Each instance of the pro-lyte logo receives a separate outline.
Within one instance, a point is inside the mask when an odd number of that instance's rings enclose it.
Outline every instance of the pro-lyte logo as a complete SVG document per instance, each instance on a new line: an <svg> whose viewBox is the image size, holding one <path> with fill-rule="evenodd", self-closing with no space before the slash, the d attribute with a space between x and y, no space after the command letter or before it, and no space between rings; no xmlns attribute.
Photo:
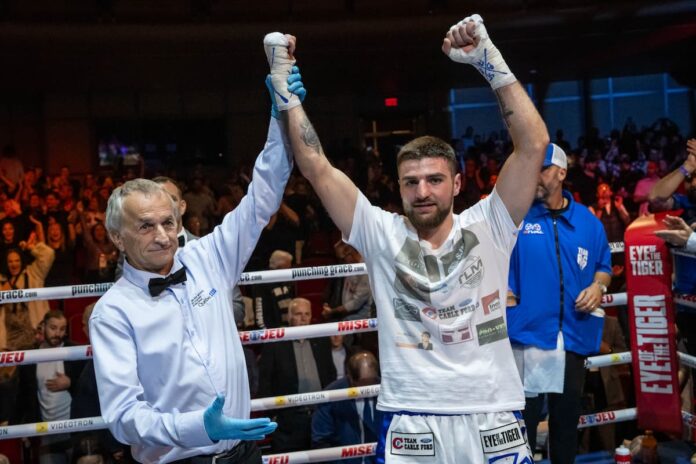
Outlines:
<svg viewBox="0 0 696 464"><path fill-rule="evenodd" d="M435 456L434 440L433 433L404 433L395 431L391 433L391 446L390 453L394 455L417 456Z"/></svg>
<svg viewBox="0 0 696 464"><path fill-rule="evenodd" d="M543 230L540 224L536 223L526 223L523 230L523 234L544 234Z"/></svg>

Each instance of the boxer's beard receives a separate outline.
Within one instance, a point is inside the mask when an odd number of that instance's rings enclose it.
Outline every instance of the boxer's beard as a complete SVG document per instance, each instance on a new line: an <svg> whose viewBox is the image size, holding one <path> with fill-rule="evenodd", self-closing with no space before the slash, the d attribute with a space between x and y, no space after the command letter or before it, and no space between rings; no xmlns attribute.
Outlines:
<svg viewBox="0 0 696 464"><path fill-rule="evenodd" d="M413 204L404 204L404 212L413 226L417 229L432 229L437 227L443 223L450 213L452 204L451 201L448 205L444 206L433 200L427 203L433 203L436 208L434 212L426 216L416 214Z"/></svg>

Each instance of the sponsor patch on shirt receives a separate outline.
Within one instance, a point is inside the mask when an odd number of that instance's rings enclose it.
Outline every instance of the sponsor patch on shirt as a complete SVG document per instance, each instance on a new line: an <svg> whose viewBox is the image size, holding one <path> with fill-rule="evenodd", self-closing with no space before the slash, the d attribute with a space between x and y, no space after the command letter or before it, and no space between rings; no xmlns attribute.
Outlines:
<svg viewBox="0 0 696 464"><path fill-rule="evenodd" d="M483 262L479 256L472 256L465 261L463 271L459 276L459 283L466 288L470 288L471 289L477 287L482 281L484 274L484 267Z"/></svg>
<svg viewBox="0 0 696 464"><path fill-rule="evenodd" d="M466 321L463 323L456 327L440 326L440 339L445 344L454 344L469 341L473 339L471 328L470 321Z"/></svg>
<svg viewBox="0 0 696 464"><path fill-rule="evenodd" d="M485 315L489 315L493 312L498 312L501 307L501 302L499 296L499 292L497 289L496 291L486 296L482 297L481 301L483 309Z"/></svg>
<svg viewBox="0 0 696 464"><path fill-rule="evenodd" d="M525 445L526 440L517 421L494 429L480 431L480 437L483 449L486 454L495 453L520 446Z"/></svg>
<svg viewBox="0 0 696 464"><path fill-rule="evenodd" d="M544 233L542 228L540 224L538 223L526 223L523 230L523 234L539 234L543 235Z"/></svg>
<svg viewBox="0 0 696 464"><path fill-rule="evenodd" d="M394 298L393 301L395 314L395 318L410 321L419 321L421 320L418 309L415 305L408 303L403 300L398 298Z"/></svg>
<svg viewBox="0 0 696 464"><path fill-rule="evenodd" d="M577 263L581 270L584 270L588 262L588 250L578 246Z"/></svg>
<svg viewBox="0 0 696 464"><path fill-rule="evenodd" d="M461 310L462 314L470 313L475 311L480 305L480 303L471 298L468 298L458 304L457 307Z"/></svg>
<svg viewBox="0 0 696 464"><path fill-rule="evenodd" d="M435 456L435 451L433 433L404 433L392 430L390 440L390 454L394 455L417 456Z"/></svg>
<svg viewBox="0 0 696 464"><path fill-rule="evenodd" d="M505 321L503 317L499 317L490 321L485 322L476 326L479 346L480 346L507 338L507 333Z"/></svg>
<svg viewBox="0 0 696 464"><path fill-rule="evenodd" d="M206 294L204 290L199 291L191 300L191 304L194 308L197 307L201 307L205 306L210 299L218 292L214 288L210 290Z"/></svg>

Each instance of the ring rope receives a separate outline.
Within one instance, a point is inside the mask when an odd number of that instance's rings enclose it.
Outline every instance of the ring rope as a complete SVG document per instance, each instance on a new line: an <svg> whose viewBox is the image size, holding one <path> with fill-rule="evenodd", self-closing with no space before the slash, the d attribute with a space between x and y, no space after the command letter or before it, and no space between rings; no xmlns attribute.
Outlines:
<svg viewBox="0 0 696 464"><path fill-rule="evenodd" d="M270 270L242 273L238 281L238 285L251 285L265 283L281 282L343 277L347 276L367 274L367 269L364 263L346 264ZM0 292L0 304L42 300L79 298L103 295L114 283L106 283L86 284L63 286L6 290ZM624 242L610 242L609 245L612 253L624 252ZM610 304L615 305L625 304L625 292L612 295L605 295L604 299L613 296L617 298L624 294L624 303Z"/></svg>
<svg viewBox="0 0 696 464"><path fill-rule="evenodd" d="M632 353L628 350L627 352L617 353L588 357L585 362L585 368L604 367L614 365L626 364L632 362ZM696 368L696 357L682 352L677 352L679 358L682 364L689 367Z"/></svg>
<svg viewBox="0 0 696 464"><path fill-rule="evenodd" d="M79 432L106 429L107 425L102 417L89 417L85 418L46 422L33 423L0 427L0 440L27 437ZM637 408L627 408L618 410L599 412L580 416L578 424L579 429L619 422L634 420L637 416ZM682 410L683 423L692 429L696 430L696 415ZM366 393L361 397L371 397L376 395L379 390L379 385L361 387L370 390L370 394ZM275 398L265 398L252 401L252 411L256 411L253 404L260 404L269 401L275 401ZM347 399L355 399L355 397L349 398L342 398L338 395L328 399L324 402L341 401ZM291 406L318 404L313 398L306 403L297 402ZM319 394L325 392L306 393L305 396Z"/></svg>
<svg viewBox="0 0 696 464"><path fill-rule="evenodd" d="M341 334L349 334L376 331L378 327L378 319L361 319L363 320L345 321L310 325L306 326L277 328L261 330L239 332L240 339L243 344L255 344L259 343L322 337ZM91 345L83 345L79 346L39 349L22 351L0 352L0 366L7 366L33 364L44 362L81 360L90 359L92 355ZM624 352L588 357L585 363L585 368L623 364L631 362L631 352ZM689 367L696 368L696 357L682 352L678 353L682 362Z"/></svg>

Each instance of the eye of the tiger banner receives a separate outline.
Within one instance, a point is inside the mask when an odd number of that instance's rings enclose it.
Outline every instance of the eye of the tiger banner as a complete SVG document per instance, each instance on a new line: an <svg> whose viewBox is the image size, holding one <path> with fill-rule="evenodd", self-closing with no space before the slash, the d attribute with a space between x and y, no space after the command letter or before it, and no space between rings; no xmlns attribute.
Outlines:
<svg viewBox="0 0 696 464"><path fill-rule="evenodd" d="M639 218L628 227L625 234L626 280L631 336L631 349L639 428L651 429L679 435L682 429L680 394L677 373L679 364L676 352L676 341L675 320L672 295L672 263L669 250L662 239L653 234L655 230L665 229L662 223L663 214Z"/></svg>

